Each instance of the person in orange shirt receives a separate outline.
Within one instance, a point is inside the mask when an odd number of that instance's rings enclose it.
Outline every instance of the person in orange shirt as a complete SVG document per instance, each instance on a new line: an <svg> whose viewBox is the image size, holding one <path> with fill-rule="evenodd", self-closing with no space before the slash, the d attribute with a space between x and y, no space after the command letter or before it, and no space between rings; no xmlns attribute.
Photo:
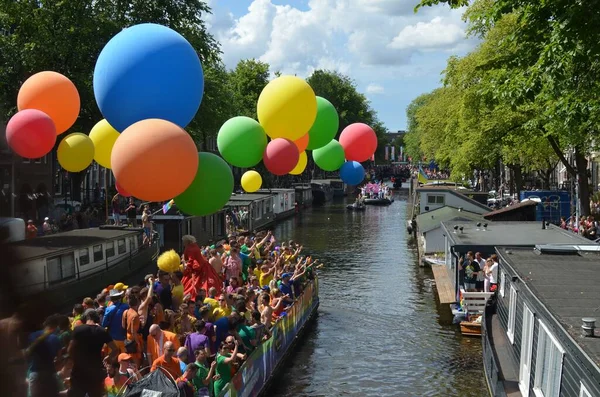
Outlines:
<svg viewBox="0 0 600 397"><path fill-rule="evenodd" d="M136 352L130 354L133 360L139 368L141 366L142 358L143 340L142 335L139 333L140 329L140 320L138 312L139 304L139 300L135 295L131 295L128 300L129 308L128 310L124 312L122 319L122 325L126 332L126 337L127 339L135 342L137 346Z"/></svg>
<svg viewBox="0 0 600 397"><path fill-rule="evenodd" d="M180 344L177 335L171 332L161 330L159 326L153 323L149 330L149 336L147 339L147 357L148 363L153 363L157 358L161 357L164 353L165 347L167 342L171 342L176 350L180 347Z"/></svg>
<svg viewBox="0 0 600 397"><path fill-rule="evenodd" d="M154 360L151 368L151 372L155 371L160 367L169 372L172 377L176 379L182 376L181 368L180 364L179 359L175 357L175 353L177 349L172 342L168 341L164 343L164 354Z"/></svg>

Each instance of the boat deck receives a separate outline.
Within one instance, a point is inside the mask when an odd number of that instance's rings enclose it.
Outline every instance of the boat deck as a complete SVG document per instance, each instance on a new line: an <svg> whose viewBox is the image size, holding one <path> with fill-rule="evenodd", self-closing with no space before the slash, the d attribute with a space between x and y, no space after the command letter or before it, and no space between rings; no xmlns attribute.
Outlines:
<svg viewBox="0 0 600 397"><path fill-rule="evenodd" d="M491 329L488 329L488 334L499 365L499 370L505 392L507 397L522 397L519 387L519 368L517 363L515 363L509 352L511 344L506 334L500 325L498 315L493 315L491 321Z"/></svg>
<svg viewBox="0 0 600 397"><path fill-rule="evenodd" d="M432 264L431 266L434 277L439 298L441 304L455 303L456 301L454 289L446 265L436 265Z"/></svg>

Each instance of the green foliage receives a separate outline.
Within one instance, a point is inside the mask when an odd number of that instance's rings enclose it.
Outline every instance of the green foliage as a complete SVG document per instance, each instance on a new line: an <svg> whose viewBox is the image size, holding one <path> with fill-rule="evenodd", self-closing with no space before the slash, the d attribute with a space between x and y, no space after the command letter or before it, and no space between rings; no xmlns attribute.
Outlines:
<svg viewBox="0 0 600 397"><path fill-rule="evenodd" d="M251 117L257 120L256 108L258 99L263 89L269 82L269 65L251 58L250 60L243 60L239 62L234 70L230 72L230 82L233 92L234 103L238 113L237 115Z"/></svg>
<svg viewBox="0 0 600 397"><path fill-rule="evenodd" d="M421 0L421 1L415 8L415 12L419 10L422 7L429 7L434 6L440 4L447 4L452 8L458 8L469 5L469 0Z"/></svg>

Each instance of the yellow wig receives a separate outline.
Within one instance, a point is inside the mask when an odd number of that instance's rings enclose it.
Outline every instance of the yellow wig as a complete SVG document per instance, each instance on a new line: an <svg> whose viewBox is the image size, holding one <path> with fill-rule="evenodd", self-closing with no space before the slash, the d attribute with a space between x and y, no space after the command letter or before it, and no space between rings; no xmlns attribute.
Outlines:
<svg viewBox="0 0 600 397"><path fill-rule="evenodd" d="M180 263L181 259L175 250L170 250L163 253L158 257L157 262L158 268L163 271L170 273L176 272L176 271L180 270Z"/></svg>

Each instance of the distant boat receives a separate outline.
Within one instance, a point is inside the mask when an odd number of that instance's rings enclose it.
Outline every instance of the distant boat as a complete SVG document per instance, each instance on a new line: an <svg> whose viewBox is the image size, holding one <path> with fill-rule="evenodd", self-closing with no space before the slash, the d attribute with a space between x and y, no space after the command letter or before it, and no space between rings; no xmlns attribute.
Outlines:
<svg viewBox="0 0 600 397"><path fill-rule="evenodd" d="M393 200L394 199L384 198L366 198L368 199L364 199L364 203L367 205L386 206L392 204Z"/></svg>

